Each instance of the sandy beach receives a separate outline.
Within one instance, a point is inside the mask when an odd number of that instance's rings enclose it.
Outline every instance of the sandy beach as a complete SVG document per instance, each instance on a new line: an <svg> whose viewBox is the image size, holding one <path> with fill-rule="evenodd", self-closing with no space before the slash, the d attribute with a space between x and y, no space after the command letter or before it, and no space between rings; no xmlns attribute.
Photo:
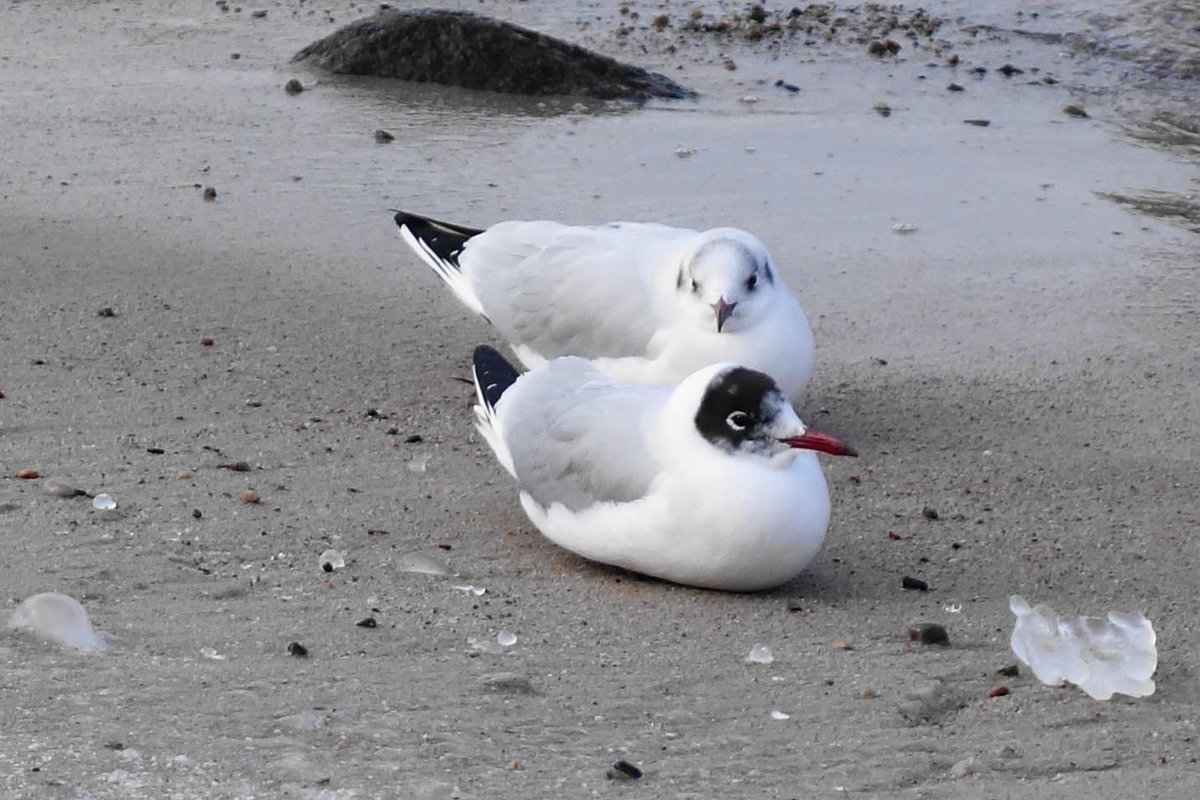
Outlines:
<svg viewBox="0 0 1200 800"><path fill-rule="evenodd" d="M236 10L202 2L61 3L7 0L0 20L0 522L7 615L25 596L54 590L78 598L113 644L104 655L80 654L20 632L0 632L0 793L4 798L1068 798L1194 798L1200 743L1200 640L1195 589L1200 561L1200 343L1197 233L1106 200L1102 193L1196 195L1196 153L1131 139L1131 109L1148 118L1158 101L1140 67L1024 36L966 34L967 22L1018 27L1007 6L965 21L950 4L932 4L949 47L871 59L858 42L762 41L682 33L691 5L618 3L468 2L446 4L512 20L665 73L702 97L636 107L570 98L512 98L446 87L322 74L288 62L301 47L378 6L283 1ZM814 324L818 367L799 414L858 447L860 459L826 459L834 515L824 549L802 576L769 593L731 594L675 586L584 561L546 542L523 516L513 484L471 426L470 349L497 340L402 245L388 210L399 208L480 227L505 219L648 220L691 227L742 226L765 240ZM1012 593L1070 614L1142 611L1159 632L1155 695L1105 701L1009 675ZM45 491L55 481L117 499L113 512ZM946 625L949 647L909 643L907 628L921 619ZM645 772L638 781L605 777L617 759ZM345 555L345 567L325 573L318 557L331 548ZM664 40L647 27L657 13L673 17ZM745 662L756 644L772 648L772 664ZM925 580L928 592L902 589L904 576ZM1164 77L1173 98L1196 87ZM295 76L308 90L292 96L281 87Z"/></svg>

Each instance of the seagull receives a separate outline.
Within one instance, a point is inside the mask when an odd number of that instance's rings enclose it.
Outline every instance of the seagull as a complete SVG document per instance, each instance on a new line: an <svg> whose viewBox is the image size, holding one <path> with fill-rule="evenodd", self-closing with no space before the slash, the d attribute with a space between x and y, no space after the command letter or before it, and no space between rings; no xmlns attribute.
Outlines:
<svg viewBox="0 0 1200 800"><path fill-rule="evenodd" d="M704 366L673 388L626 385L606 377L593 362L577 357L560 357L522 375L492 347L478 346L473 354L477 428L504 467L519 481L521 505L534 525L551 541L586 558L682 584L731 591L755 591L779 585L793 578L813 559L824 539L830 516L829 492L815 453L856 455L841 439L804 426L774 380L762 372L727 363Z"/></svg>
<svg viewBox="0 0 1200 800"><path fill-rule="evenodd" d="M401 211L394 218L406 243L437 273L463 304L493 324L529 370L557 356L572 355L593 359L597 370L616 381L641 385L674 385L702 366L729 361L770 374L793 402L798 400L813 371L813 338L807 317L762 242L750 233L729 227L701 232L651 223L616 222L597 226L570 226L550 221L506 221L482 231Z"/></svg>

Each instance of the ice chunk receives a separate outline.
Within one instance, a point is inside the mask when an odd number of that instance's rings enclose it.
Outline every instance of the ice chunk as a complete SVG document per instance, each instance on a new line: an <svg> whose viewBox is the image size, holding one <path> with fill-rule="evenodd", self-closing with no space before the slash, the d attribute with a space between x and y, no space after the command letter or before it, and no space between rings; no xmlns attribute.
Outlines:
<svg viewBox="0 0 1200 800"><path fill-rule="evenodd" d="M103 637L95 632L82 605L72 597L57 593L42 593L30 597L20 604L11 617L9 627L29 630L37 635L83 651L92 652L102 652L107 649L107 643Z"/></svg>
<svg viewBox="0 0 1200 800"><path fill-rule="evenodd" d="M750 663L771 664L774 660L773 654L770 647L764 644L755 644L746 656L745 660Z"/></svg>
<svg viewBox="0 0 1200 800"><path fill-rule="evenodd" d="M319 555L319 562L320 568L325 572L331 572L345 567L345 559L343 554L336 550L332 549L327 549Z"/></svg>
<svg viewBox="0 0 1200 800"><path fill-rule="evenodd" d="M416 552L405 555L399 560L397 567L400 571L434 575L451 575L449 568L438 559L423 553Z"/></svg>
<svg viewBox="0 0 1200 800"><path fill-rule="evenodd" d="M92 501L92 505L94 509L104 511L113 510L117 508L117 504L115 500L110 494L104 493L95 496Z"/></svg>
<svg viewBox="0 0 1200 800"><path fill-rule="evenodd" d="M497 643L504 647L509 647L515 644L517 640L517 636L511 632L505 631L500 631L497 636Z"/></svg>
<svg viewBox="0 0 1200 800"><path fill-rule="evenodd" d="M1073 683L1095 699L1108 700L1115 692L1135 697L1148 696L1156 690L1151 676L1157 667L1156 635L1150 622L1140 614L1109 613L1106 618L1081 616L1074 620L1063 620L1047 605L1032 607L1019 594L1010 597L1010 608L1017 617L1010 643L1016 656L1030 667L1039 680L1048 685L1061 685L1064 680Z"/></svg>
<svg viewBox="0 0 1200 800"><path fill-rule="evenodd" d="M770 713L771 718L779 721L790 719L791 715L787 713L780 710L772 710Z"/></svg>

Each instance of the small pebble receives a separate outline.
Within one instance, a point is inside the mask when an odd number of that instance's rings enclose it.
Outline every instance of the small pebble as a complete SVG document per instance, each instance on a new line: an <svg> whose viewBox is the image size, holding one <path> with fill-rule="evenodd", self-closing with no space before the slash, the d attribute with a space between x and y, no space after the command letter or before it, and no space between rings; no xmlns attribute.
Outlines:
<svg viewBox="0 0 1200 800"><path fill-rule="evenodd" d="M964 87L962 85L955 83L951 83L947 86L947 90L953 92L960 92L964 91Z"/></svg>
<svg viewBox="0 0 1200 800"><path fill-rule="evenodd" d="M284 90L289 94L295 95L304 91L304 87L300 80L296 78L290 78L284 85Z"/></svg>
<svg viewBox="0 0 1200 800"><path fill-rule="evenodd" d="M301 658L307 657L309 653L308 649L303 645L296 641L294 641L288 644L287 650L290 654L296 657Z"/></svg>
<svg viewBox="0 0 1200 800"><path fill-rule="evenodd" d="M903 576L902 581L902 588L908 590L927 591L929 587L926 581L908 576Z"/></svg>
<svg viewBox="0 0 1200 800"><path fill-rule="evenodd" d="M194 473L190 470L184 469L178 473L177 479L184 480L190 479L194 477Z"/></svg>
<svg viewBox="0 0 1200 800"><path fill-rule="evenodd" d="M405 443L419 443L423 441L423 437L418 434L414 434L407 437L406 436Z"/></svg>
<svg viewBox="0 0 1200 800"><path fill-rule="evenodd" d="M887 103L879 102L872 107L874 111L881 116L888 117L892 114L892 109Z"/></svg>
<svg viewBox="0 0 1200 800"><path fill-rule="evenodd" d="M799 93L801 90L799 86L786 82L779 78L775 83L774 86L785 90L790 93Z"/></svg>
<svg viewBox="0 0 1200 800"><path fill-rule="evenodd" d="M925 506L922 510L923 517L934 522L939 519L939 514L937 510L929 506Z"/></svg>
<svg viewBox="0 0 1200 800"><path fill-rule="evenodd" d="M112 307L103 307L98 310L97 314L99 317L108 318L115 317L116 313Z"/></svg>
<svg viewBox="0 0 1200 800"><path fill-rule="evenodd" d="M23 480L31 480L38 479L40 475L39 471L37 469L29 468L20 469L16 474L16 478Z"/></svg>
<svg viewBox="0 0 1200 800"><path fill-rule="evenodd" d="M374 617L367 617L355 623L357 627L370 628L377 628L377 622Z"/></svg>
<svg viewBox="0 0 1200 800"><path fill-rule="evenodd" d="M388 143L394 141L395 137L392 133L382 129L377 129L374 133L374 140L378 143Z"/></svg>
<svg viewBox="0 0 1200 800"><path fill-rule="evenodd" d="M626 761L622 760L614 763L611 768L607 771L606 775L609 779L632 780L640 779L643 775L642 771L634 765Z"/></svg>
<svg viewBox="0 0 1200 800"><path fill-rule="evenodd" d="M165 454L165 449L158 447L150 447L146 448L146 452L150 454L160 455Z"/></svg>
<svg viewBox="0 0 1200 800"><path fill-rule="evenodd" d="M210 337L204 337L201 341L202 346L209 347L214 346L214 340Z"/></svg>
<svg viewBox="0 0 1200 800"><path fill-rule="evenodd" d="M250 16L253 18L266 18L268 11L263 9L259 9L252 12Z"/></svg>
<svg viewBox="0 0 1200 800"><path fill-rule="evenodd" d="M239 461L230 463L218 465L218 468L226 469L231 471L240 472L247 472L251 471L251 466L246 461Z"/></svg>
<svg viewBox="0 0 1200 800"><path fill-rule="evenodd" d="M832 647L837 650L846 651L850 651L854 649L853 645L847 641L837 640L832 643Z"/></svg>
<svg viewBox="0 0 1200 800"><path fill-rule="evenodd" d="M1024 74L1025 71L1010 64L1006 63L1001 67L996 70L1006 77L1010 77L1017 75Z"/></svg>
<svg viewBox="0 0 1200 800"><path fill-rule="evenodd" d="M979 127L990 127L990 119L964 119L963 123Z"/></svg>
<svg viewBox="0 0 1200 800"><path fill-rule="evenodd" d="M211 186L206 186L203 190L203 199L206 201L214 201L217 196L217 192L215 188Z"/></svg>
<svg viewBox="0 0 1200 800"><path fill-rule="evenodd" d="M995 698L1008 695L1010 692L1009 687L1001 685L989 691L988 696L990 698Z"/></svg>
<svg viewBox="0 0 1200 800"><path fill-rule="evenodd" d="M866 688L861 691L860 697L864 699L872 699L878 697L878 694L876 690L870 688Z"/></svg>
<svg viewBox="0 0 1200 800"><path fill-rule="evenodd" d="M202 518L203 514L200 509L193 509L191 513L192 517L196 519Z"/></svg>
<svg viewBox="0 0 1200 800"><path fill-rule="evenodd" d="M997 674L1006 677L1018 677L1020 673L1019 665L1015 664L1009 664L997 670Z"/></svg>
<svg viewBox="0 0 1200 800"><path fill-rule="evenodd" d="M908 630L908 636L910 640L929 645L936 644L946 646L950 644L947 630L943 625L932 622L919 622L910 626Z"/></svg>
<svg viewBox="0 0 1200 800"><path fill-rule="evenodd" d="M1075 104L1069 104L1063 107L1063 112L1070 116L1080 118L1089 118L1089 115L1083 107Z"/></svg>
<svg viewBox="0 0 1200 800"><path fill-rule="evenodd" d="M260 502L261 498L257 492L253 490L246 490L240 495L241 502L248 504L255 504Z"/></svg>

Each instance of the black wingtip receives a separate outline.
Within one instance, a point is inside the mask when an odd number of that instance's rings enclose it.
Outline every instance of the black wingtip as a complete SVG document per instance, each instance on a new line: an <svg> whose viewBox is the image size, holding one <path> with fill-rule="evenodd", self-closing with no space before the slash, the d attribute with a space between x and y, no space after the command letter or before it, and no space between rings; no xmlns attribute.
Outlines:
<svg viewBox="0 0 1200 800"><path fill-rule="evenodd" d="M495 349L486 345L480 345L475 348L473 355L474 374L476 383L488 408L494 407L504 393L519 378L519 372Z"/></svg>
<svg viewBox="0 0 1200 800"><path fill-rule="evenodd" d="M405 228L442 260L457 266L458 258L468 240L482 233L482 230L441 221L399 210L393 217L398 227Z"/></svg>

